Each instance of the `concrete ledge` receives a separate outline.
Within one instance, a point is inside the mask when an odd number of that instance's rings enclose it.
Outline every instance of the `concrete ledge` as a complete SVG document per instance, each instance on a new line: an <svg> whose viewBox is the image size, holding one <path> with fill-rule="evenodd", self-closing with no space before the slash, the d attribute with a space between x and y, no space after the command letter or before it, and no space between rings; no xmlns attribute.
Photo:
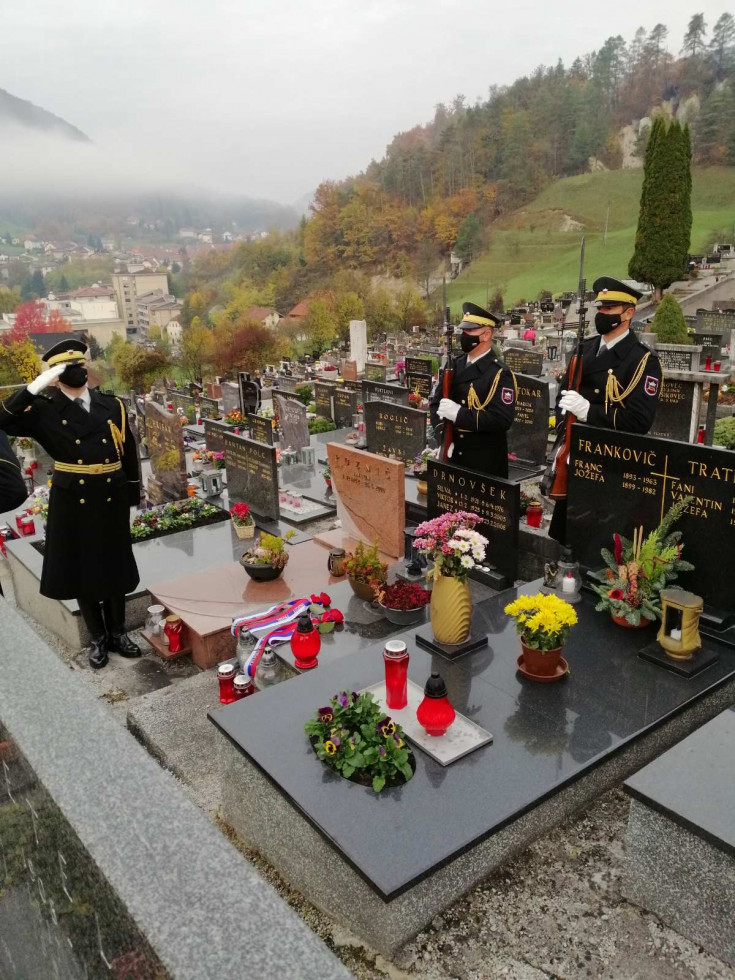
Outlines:
<svg viewBox="0 0 735 980"><path fill-rule="evenodd" d="M352 931L377 951L391 957L444 910L523 848L562 822L735 701L735 681L730 681L653 731L636 740L562 790L390 902L384 902L331 845L272 784L225 736L218 737L222 771L222 818L246 844L254 848L292 884L329 917Z"/></svg>
<svg viewBox="0 0 735 980"><path fill-rule="evenodd" d="M656 914L664 923L729 964L735 966L735 859L724 852L643 803L633 799L631 806L626 841L626 870L622 885L622 893L628 900Z"/></svg>

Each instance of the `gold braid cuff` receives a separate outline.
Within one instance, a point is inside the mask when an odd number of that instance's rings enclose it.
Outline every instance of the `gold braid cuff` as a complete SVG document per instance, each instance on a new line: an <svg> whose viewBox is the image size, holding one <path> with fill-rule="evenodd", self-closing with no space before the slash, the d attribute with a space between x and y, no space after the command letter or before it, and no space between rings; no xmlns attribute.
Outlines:
<svg viewBox="0 0 735 980"><path fill-rule="evenodd" d="M624 389L614 374L610 373L607 380L605 391L605 412L607 412L611 403L623 404L625 399L629 396L639 383L645 370L651 352L648 350L639 363L628 386Z"/></svg>

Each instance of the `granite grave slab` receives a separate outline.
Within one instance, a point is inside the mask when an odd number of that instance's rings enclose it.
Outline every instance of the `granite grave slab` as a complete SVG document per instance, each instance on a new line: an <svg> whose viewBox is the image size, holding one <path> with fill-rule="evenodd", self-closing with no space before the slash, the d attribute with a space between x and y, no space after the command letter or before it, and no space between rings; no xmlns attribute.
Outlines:
<svg viewBox="0 0 735 980"><path fill-rule="evenodd" d="M245 372L240 372L238 376L238 380L240 395L240 410L244 416L257 413L260 403L260 387L255 381L251 380L249 375Z"/></svg>
<svg viewBox="0 0 735 980"><path fill-rule="evenodd" d="M662 344L656 343L656 349L664 375L665 383L668 384L667 375L669 371L700 371L700 357L702 350L701 346L696 345Z"/></svg>
<svg viewBox="0 0 735 980"><path fill-rule="evenodd" d="M363 405L372 400L387 402L396 405L408 406L408 396L409 392L407 388L394 384L376 382L368 380L363 380L362 385L363 401Z"/></svg>
<svg viewBox="0 0 735 980"><path fill-rule="evenodd" d="M432 376L432 362L430 358L418 357L406 355L405 359L405 370L407 375L425 375Z"/></svg>
<svg viewBox="0 0 735 980"><path fill-rule="evenodd" d="M338 428L351 427L353 423L353 416L358 412L358 392L344 388L336 388L333 393L332 397L333 407L333 419Z"/></svg>
<svg viewBox="0 0 735 980"><path fill-rule="evenodd" d="M521 374L516 374L517 397L514 421L508 433L508 450L522 460L540 464L546 460L549 427L550 405L549 382Z"/></svg>
<svg viewBox="0 0 735 980"><path fill-rule="evenodd" d="M274 440L274 433L272 421L270 418L252 414L248 414L247 421L251 439L272 447Z"/></svg>
<svg viewBox="0 0 735 980"><path fill-rule="evenodd" d="M701 401L701 383L668 377L664 374L665 379L660 394L650 435L662 438L692 442L697 438L699 412Z"/></svg>
<svg viewBox="0 0 735 980"><path fill-rule="evenodd" d="M426 445L426 434L427 412L408 407L401 407L381 401L369 401L364 404L364 417L368 450L372 453L401 460L406 464L412 463L416 456L423 451Z"/></svg>
<svg viewBox="0 0 735 980"><path fill-rule="evenodd" d="M332 395L335 389L335 385L323 382L315 382L314 387L314 398L317 415L334 421L333 416Z"/></svg>
<svg viewBox="0 0 735 980"><path fill-rule="evenodd" d="M145 407L146 417L146 435L151 464L152 475L149 479L146 491L149 500L154 504L172 500L179 500L187 496L187 482L186 463L181 423L178 416L167 411L155 402L147 402Z"/></svg>
<svg viewBox="0 0 735 980"><path fill-rule="evenodd" d="M512 372L539 377L543 370L543 353L539 350L531 349L523 349L516 347L504 347L502 353L502 360Z"/></svg>
<svg viewBox="0 0 735 980"><path fill-rule="evenodd" d="M426 399L430 398L433 388L433 380L431 374L418 374L406 372L406 383L409 393L418 393L421 397Z"/></svg>
<svg viewBox="0 0 735 980"><path fill-rule="evenodd" d="M216 399L204 396L200 396L199 401L199 414L201 419L218 419L221 415L218 401Z"/></svg>
<svg viewBox="0 0 735 980"><path fill-rule="evenodd" d="M206 449L215 452L222 452L225 450L224 437L225 433L234 431L232 427L222 421L207 419L203 424L204 438Z"/></svg>
<svg viewBox="0 0 735 980"><path fill-rule="evenodd" d="M277 392L274 397L278 416L281 435L281 443L284 448L299 450L310 445L310 437L308 426L306 406L297 398L291 398Z"/></svg>
<svg viewBox="0 0 735 980"><path fill-rule="evenodd" d="M276 449L251 440L241 435L226 432L224 439L229 498L233 502L244 502L249 504L255 514L274 520L279 518L279 500L278 471L276 459Z"/></svg>

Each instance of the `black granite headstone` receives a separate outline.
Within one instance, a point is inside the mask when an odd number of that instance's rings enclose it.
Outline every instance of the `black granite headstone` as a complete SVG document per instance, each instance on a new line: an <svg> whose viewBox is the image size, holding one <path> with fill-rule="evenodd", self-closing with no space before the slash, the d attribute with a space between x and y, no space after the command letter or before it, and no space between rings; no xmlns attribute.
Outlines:
<svg viewBox="0 0 735 980"><path fill-rule="evenodd" d="M425 375L432 376L432 362L429 358L414 357L406 355L405 360L405 370L407 375Z"/></svg>
<svg viewBox="0 0 735 980"><path fill-rule="evenodd" d="M698 309L697 314L695 331L698 335L700 333L714 335L729 335L730 331L735 329L735 313L710 310Z"/></svg>
<svg viewBox="0 0 735 980"><path fill-rule="evenodd" d="M154 402L146 402L146 431L148 448L151 460L152 478L148 484L147 493L152 503L161 503L167 500L179 500L187 497L187 478L182 426L178 416L167 411Z"/></svg>
<svg viewBox="0 0 735 980"><path fill-rule="evenodd" d="M256 413L260 403L260 388L257 383L249 379L245 372L240 372L238 377L240 392L240 409L243 415L253 414Z"/></svg>
<svg viewBox="0 0 735 980"><path fill-rule="evenodd" d="M429 520L446 512L466 511L478 514L483 519L476 529L488 539L485 565L495 567L511 586L517 577L519 538L520 502L520 485L436 461L429 461L426 480L428 485L427 514Z"/></svg>
<svg viewBox="0 0 735 980"><path fill-rule="evenodd" d="M314 387L314 398L317 415L328 419L333 420L332 396L335 386L332 384L321 382L315 382Z"/></svg>
<svg viewBox="0 0 735 980"><path fill-rule="evenodd" d="M662 345L656 349L665 379L668 371L688 371L699 370L700 353L694 345ZM667 379L664 384L669 384Z"/></svg>
<svg viewBox="0 0 735 980"><path fill-rule="evenodd" d="M172 389L167 389L166 394L167 402L172 404L174 412L181 408L186 416L192 411L195 411L195 402L193 397L187 392L183 392Z"/></svg>
<svg viewBox="0 0 735 980"><path fill-rule="evenodd" d="M299 383L299 382L292 377L279 376L277 380L277 388L287 393L294 394Z"/></svg>
<svg viewBox="0 0 735 980"><path fill-rule="evenodd" d="M222 394L223 415L227 415L232 412L240 410L240 401L239 386L231 382L223 382L221 386Z"/></svg>
<svg viewBox="0 0 735 980"><path fill-rule="evenodd" d="M666 378L662 386L650 435L658 437L689 442L692 430L692 415L697 382ZM692 433L696 439L697 427L695 423Z"/></svg>
<svg viewBox="0 0 735 980"><path fill-rule="evenodd" d="M732 452L704 446L575 425L573 429L569 486L567 536L577 559L587 567L602 568L601 547L611 548L615 531L630 539L633 529L643 525L644 535L655 529L672 503L690 495L694 498L676 527L683 532L684 557L696 566L694 571L681 573L678 585L703 597L706 604L719 610L731 610L735 569L735 549L729 546L735 525L735 457Z"/></svg>
<svg viewBox="0 0 735 980"><path fill-rule="evenodd" d="M345 389L356 392L361 396L363 391L363 386L362 381L351 380L347 379L343 379L342 386Z"/></svg>
<svg viewBox="0 0 735 980"><path fill-rule="evenodd" d="M269 446L273 445L273 429L272 420L266 417L250 414L247 419L251 439Z"/></svg>
<svg viewBox="0 0 735 980"><path fill-rule="evenodd" d="M431 374L415 374L407 371L406 378L406 382L409 393L417 393L423 398L429 398L433 388L433 382Z"/></svg>
<svg viewBox="0 0 735 980"><path fill-rule="evenodd" d="M371 401L364 404L364 418L368 451L382 456L391 457L410 463L426 448L426 427L427 413L423 411L379 401Z"/></svg>
<svg viewBox="0 0 735 980"><path fill-rule="evenodd" d="M278 416L281 435L281 446L288 449L299 450L310 445L310 438L306 413L306 407L299 399L281 394L277 392L274 397Z"/></svg>
<svg viewBox="0 0 735 980"><path fill-rule="evenodd" d="M342 388L336 388L333 393L333 407L334 421L338 428L352 427L352 417L358 412L358 392Z"/></svg>
<svg viewBox="0 0 735 980"><path fill-rule="evenodd" d="M385 382L387 374L387 366L383 363L375 363L367 362L365 366L364 375L365 379L374 382Z"/></svg>
<svg viewBox="0 0 735 980"><path fill-rule="evenodd" d="M712 331L703 331L695 330L694 337L694 341L695 345L700 345L705 349L702 354L705 354L707 348L711 348L715 349L718 355L722 347L726 345L725 335Z"/></svg>
<svg viewBox="0 0 735 980"><path fill-rule="evenodd" d="M223 452L225 447L224 444L224 436L225 432L233 432L232 428L225 423L217 420L206 419L203 424L205 446L208 451L217 452Z"/></svg>
<svg viewBox="0 0 735 980"><path fill-rule="evenodd" d="M205 419L212 419L219 418L221 414L217 400L206 396L200 396L199 405L200 418Z"/></svg>
<svg viewBox="0 0 735 980"><path fill-rule="evenodd" d="M363 380L362 384L363 400L363 405L370 401L384 401L392 404L408 406L408 396L409 392L407 388L393 384L375 382L367 380Z"/></svg>
<svg viewBox="0 0 735 980"><path fill-rule="evenodd" d="M550 406L549 382L518 374L516 378L518 390L514 421L508 433L508 450L522 460L540 464L545 461L548 441Z"/></svg>
<svg viewBox="0 0 735 980"><path fill-rule="evenodd" d="M519 373L538 377L541 375L543 366L543 355L540 350L505 347L502 352L502 359L506 366L515 373Z"/></svg>
<svg viewBox="0 0 735 980"><path fill-rule="evenodd" d="M258 516L277 520L279 516L278 472L276 458L276 448L252 441L243 436L226 433L224 438L229 500L233 502L247 502Z"/></svg>

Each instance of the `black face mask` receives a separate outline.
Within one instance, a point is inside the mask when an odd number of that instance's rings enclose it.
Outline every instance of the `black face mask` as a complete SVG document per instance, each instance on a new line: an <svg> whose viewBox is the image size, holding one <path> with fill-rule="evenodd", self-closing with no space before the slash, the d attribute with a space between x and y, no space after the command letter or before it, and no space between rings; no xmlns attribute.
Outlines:
<svg viewBox="0 0 735 980"><path fill-rule="evenodd" d="M609 314L599 311L595 314L595 328L600 335L606 335L617 327L622 324L621 314Z"/></svg>
<svg viewBox="0 0 735 980"><path fill-rule="evenodd" d="M468 353L470 352L480 344L480 337L476 335L471 335L463 331L460 338L460 346L463 352Z"/></svg>
<svg viewBox="0 0 735 980"><path fill-rule="evenodd" d="M81 365L72 364L67 367L59 377L59 381L70 388L76 389L84 387L87 383L88 375L87 369Z"/></svg>

